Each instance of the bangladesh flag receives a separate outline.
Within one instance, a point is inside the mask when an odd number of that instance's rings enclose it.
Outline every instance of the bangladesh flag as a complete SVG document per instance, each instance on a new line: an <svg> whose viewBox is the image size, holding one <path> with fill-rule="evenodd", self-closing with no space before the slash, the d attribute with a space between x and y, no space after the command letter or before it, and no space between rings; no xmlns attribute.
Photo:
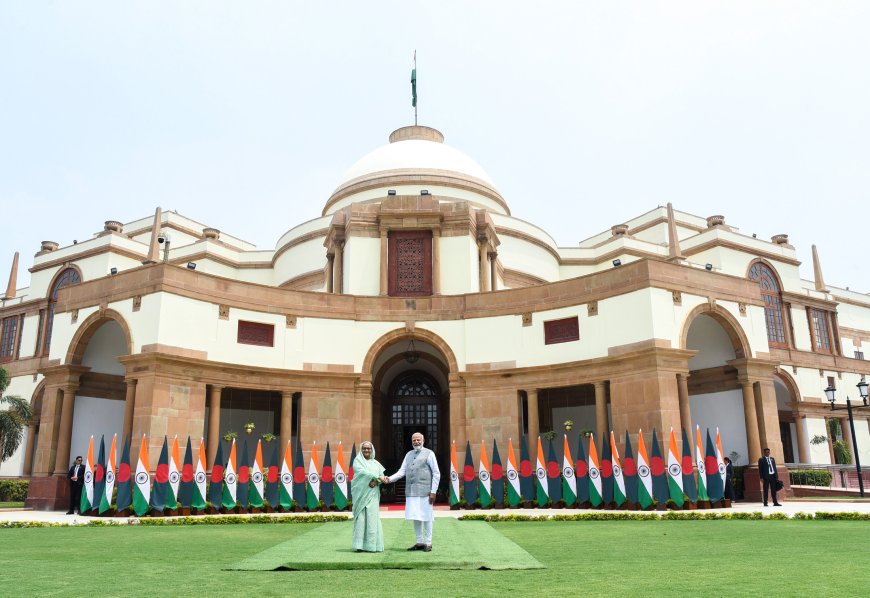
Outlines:
<svg viewBox="0 0 870 598"><path fill-rule="evenodd" d="M236 504L247 512L249 502L250 462L247 444L247 438L244 438L242 448L238 458L237 480L236 497Z"/></svg>
<svg viewBox="0 0 870 598"><path fill-rule="evenodd" d="M307 478L304 465L304 458L301 443L297 437L296 450L292 463L293 467L293 499L296 505L300 507L306 505L307 499Z"/></svg>
<svg viewBox="0 0 870 598"><path fill-rule="evenodd" d="M721 439L718 425L716 431L716 455L718 472L722 482L723 492L723 498L724 496L724 491L726 479L726 467L724 461L724 453L722 449Z"/></svg>
<svg viewBox="0 0 870 598"><path fill-rule="evenodd" d="M459 484L458 465L456 453L455 440L451 443L450 466L450 473L449 498L450 506L452 507L459 504L460 498Z"/></svg>
<svg viewBox="0 0 870 598"><path fill-rule="evenodd" d="M150 507L151 488L150 469L148 455L147 437L143 434L138 457L135 478L135 484L133 488L133 509L135 514L140 517L144 515L149 511Z"/></svg>
<svg viewBox="0 0 870 598"><path fill-rule="evenodd" d="M220 503L222 507L228 510L234 509L237 505L237 487L238 483L236 451L236 442L234 437L231 444L229 459L224 471L224 479L223 490Z"/></svg>
<svg viewBox="0 0 870 598"><path fill-rule="evenodd" d="M92 509L97 510L102 502L102 498L105 491L105 451L104 436L101 437L98 457L94 469L94 484Z"/></svg>
<svg viewBox="0 0 870 598"><path fill-rule="evenodd" d="M151 494L151 505L154 510L162 514L166 506L165 502L168 491L168 473L169 469L168 440L164 435L164 442L160 454L154 480L153 490Z"/></svg>
<svg viewBox="0 0 870 598"><path fill-rule="evenodd" d="M204 439L201 439L198 458L196 464L196 468L194 472L194 483L192 489L192 493L191 506L198 510L204 509L206 505L206 491L207 483L206 470L207 466L206 455L206 449L204 443Z"/></svg>
<svg viewBox="0 0 870 598"><path fill-rule="evenodd" d="M94 476L93 465L94 461L93 438L93 434L90 438L88 448L84 469L83 491L82 491L79 509L80 514L84 514L93 508L94 498Z"/></svg>
<svg viewBox="0 0 870 598"><path fill-rule="evenodd" d="M531 501L535 499L534 481L534 474L529 454L528 439L524 434L521 439L520 448L520 470L519 468L521 495L524 501Z"/></svg>
<svg viewBox="0 0 870 598"><path fill-rule="evenodd" d="M320 477L317 468L318 455L317 454L316 441L314 441L309 461L307 480L305 487L306 493L306 504L309 511L313 511L318 509L320 505Z"/></svg>
<svg viewBox="0 0 870 598"><path fill-rule="evenodd" d="M696 426L695 443L695 462L698 472L698 501L709 501L710 499L707 492L705 463L704 452L699 426Z"/></svg>
<svg viewBox="0 0 870 598"><path fill-rule="evenodd" d="M697 503L697 494L694 473L694 465L692 457L692 446L690 442L685 428L681 428L682 434L682 458L681 462L683 486L684 492L688 497L690 502Z"/></svg>
<svg viewBox="0 0 870 598"><path fill-rule="evenodd" d="M638 504L638 486L637 463L634 457L628 431L626 429L625 440L625 454L622 463L623 474L625 478L626 492L626 499L631 504Z"/></svg>
<svg viewBox="0 0 870 598"><path fill-rule="evenodd" d="M642 509L647 509L653 504L654 500L653 484L650 463L644 440L642 430L639 430L638 437L638 446L637 471L639 480L638 487L638 503Z"/></svg>
<svg viewBox="0 0 870 598"><path fill-rule="evenodd" d="M325 508L331 508L334 504L333 481L333 471L331 458L330 445L328 441L327 443L321 475L321 498Z"/></svg>
<svg viewBox="0 0 870 598"><path fill-rule="evenodd" d="M478 472L479 492L481 507L485 508L489 507L492 501L490 471L488 460L485 447L485 441L482 441Z"/></svg>
<svg viewBox="0 0 870 598"><path fill-rule="evenodd" d="M589 501L593 507L599 507L602 503L602 488L601 475L598 457L594 442L594 435L590 434L588 470L589 483L588 487L589 497Z"/></svg>
<svg viewBox="0 0 870 598"><path fill-rule="evenodd" d="M546 464L543 452L542 441L539 435L537 446L537 456L535 472L535 483L537 503L539 507L546 507L549 501Z"/></svg>
<svg viewBox="0 0 870 598"><path fill-rule="evenodd" d="M670 499L679 507L682 507L684 503L682 477L682 468L674 431L672 426L670 430L668 457L668 486Z"/></svg>
<svg viewBox="0 0 870 598"><path fill-rule="evenodd" d="M279 485L280 467L278 442L274 442L266 476L265 499L271 508L277 508L280 503L280 490Z"/></svg>
<svg viewBox="0 0 870 598"><path fill-rule="evenodd" d="M623 505L626 501L626 492L625 483L623 475L623 470L621 466L618 452L618 448L615 442L614 432L610 431L610 444L612 448L612 467L614 487L613 492L613 502L618 507Z"/></svg>
<svg viewBox="0 0 870 598"><path fill-rule="evenodd" d="M122 452L121 460L119 464L116 479L118 489L116 501L116 509L118 513L129 509L132 503L132 483L129 448L130 448L130 439L128 436L125 440Z"/></svg>
<svg viewBox="0 0 870 598"><path fill-rule="evenodd" d="M262 445L261 440L258 439L254 458L251 470L251 482L250 503L253 508L262 508L264 504L264 481L263 468Z"/></svg>
<svg viewBox="0 0 870 598"><path fill-rule="evenodd" d="M178 493L181 479L180 470L180 466L181 462L179 456L178 437L175 435L170 455L168 470L168 479L169 485L167 491L165 507L172 510L178 509Z"/></svg>
<svg viewBox="0 0 870 598"><path fill-rule="evenodd" d="M211 473L210 484L208 492L208 500L215 509L220 508L222 500L224 480L225 469L222 452L222 445L219 441Z"/></svg>
<svg viewBox="0 0 870 598"><path fill-rule="evenodd" d="M613 501L613 469L611 448L609 440L606 435L602 440L602 452L600 466L600 470L602 485L602 501L605 506L610 505Z"/></svg>
<svg viewBox="0 0 870 598"><path fill-rule="evenodd" d="M288 439L285 449L282 461L280 475L279 498L277 504L284 510L290 510L293 505L293 466L291 441Z"/></svg>
<svg viewBox="0 0 870 598"><path fill-rule="evenodd" d="M194 471L192 451L192 446L190 436L188 436L181 472L181 478L178 491L178 501L181 508L190 509L192 505L194 480Z"/></svg>
<svg viewBox="0 0 870 598"><path fill-rule="evenodd" d="M351 504L353 499L352 494L351 482L353 481L354 472L353 465L355 461L356 456L356 452L355 443L353 443L350 457L347 480L348 482L347 487L347 491L348 503Z"/></svg>
<svg viewBox="0 0 870 598"><path fill-rule="evenodd" d="M494 504L499 507L504 505L504 474L496 442L494 438L493 443L492 470L491 469L492 491L492 495Z"/></svg>
<svg viewBox="0 0 870 598"><path fill-rule="evenodd" d="M348 500L347 496L348 492L348 487L345 463L344 459L343 446L340 440L338 447L335 467L334 482L334 499L336 507L340 510L345 510L348 504Z"/></svg>
<svg viewBox="0 0 870 598"><path fill-rule="evenodd" d="M517 467L511 438L509 440L507 470L506 474L507 480L507 496L509 506L514 507L518 506L522 501L522 495L520 487L520 476Z"/></svg>
<svg viewBox="0 0 870 598"><path fill-rule="evenodd" d="M664 460L662 456L655 428L653 428L651 460L650 466L653 479L653 496L658 503L663 504L670 498L670 495L667 478L667 474Z"/></svg>
<svg viewBox="0 0 870 598"><path fill-rule="evenodd" d="M706 436L706 447L705 466L706 472L707 492L711 501L716 502L722 500L724 493L724 486L718 471L718 462L716 456L716 451L708 429Z"/></svg>
<svg viewBox="0 0 870 598"><path fill-rule="evenodd" d="M553 442L548 439L547 468L547 477L548 495L553 504L557 503L562 500L562 491L561 468L553 447Z"/></svg>
<svg viewBox="0 0 870 598"><path fill-rule="evenodd" d="M570 452L567 435L563 435L564 443L563 449L562 480L563 487L562 490L563 500L566 506L573 506L577 499L576 484L576 480L574 470L574 463Z"/></svg>
<svg viewBox="0 0 870 598"><path fill-rule="evenodd" d="M465 503L467 505L471 505L475 503L477 499L477 489L473 464L473 460L470 445L470 441L467 442L463 475Z"/></svg>
<svg viewBox="0 0 870 598"><path fill-rule="evenodd" d="M106 467L105 481L104 490L100 497L99 512L101 514L111 509L115 482L116 443L117 435L115 434L113 438Z"/></svg>
<svg viewBox="0 0 870 598"><path fill-rule="evenodd" d="M587 460L583 445L582 435L578 435L578 440L577 457L574 466L574 474L576 481L578 505L582 506L589 502L589 469Z"/></svg>

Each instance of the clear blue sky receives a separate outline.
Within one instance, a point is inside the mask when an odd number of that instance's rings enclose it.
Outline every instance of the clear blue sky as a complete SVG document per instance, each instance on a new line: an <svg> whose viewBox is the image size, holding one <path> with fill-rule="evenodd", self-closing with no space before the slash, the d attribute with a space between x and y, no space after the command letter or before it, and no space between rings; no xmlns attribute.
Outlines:
<svg viewBox="0 0 870 598"><path fill-rule="evenodd" d="M6 225L0 239L0 279L5 283L14 250L22 251L21 286L42 239L68 244L100 231L105 219L129 220L150 215L158 204L270 249L285 230L318 215L346 169L367 152L385 143L390 130L413 122L409 80L412 52L418 50L420 122L441 129L448 143L471 155L489 172L516 216L534 222L565 247L669 201L678 209L703 216L723 213L727 222L762 238L787 232L798 249L803 277L812 278L810 244L818 244L827 283L868 292L867 233L870 187L870 2L405 2L2 2L0 15L0 201Z"/></svg>

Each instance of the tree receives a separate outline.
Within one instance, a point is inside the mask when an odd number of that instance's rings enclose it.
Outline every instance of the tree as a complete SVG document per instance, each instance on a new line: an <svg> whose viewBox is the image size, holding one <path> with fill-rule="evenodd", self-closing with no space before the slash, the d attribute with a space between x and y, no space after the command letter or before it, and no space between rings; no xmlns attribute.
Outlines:
<svg viewBox="0 0 870 598"><path fill-rule="evenodd" d="M23 439L25 426L29 425L32 418L32 412L30 404L19 396L2 396L10 382L7 371L0 367L0 406L6 404L9 408L0 408L0 464L11 457L18 448Z"/></svg>

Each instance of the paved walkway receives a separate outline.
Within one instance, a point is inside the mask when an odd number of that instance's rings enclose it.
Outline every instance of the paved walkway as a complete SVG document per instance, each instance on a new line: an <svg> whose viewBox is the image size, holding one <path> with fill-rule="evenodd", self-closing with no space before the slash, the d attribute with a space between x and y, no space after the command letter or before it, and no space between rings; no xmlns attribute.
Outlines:
<svg viewBox="0 0 870 598"><path fill-rule="evenodd" d="M712 509L707 511L732 512L761 512L767 514L780 511L789 517L799 512L809 513L822 512L851 512L870 513L870 501L862 502L839 501L794 501L784 502L782 507L764 507L761 503L745 502L735 503L731 509ZM67 515L62 511L35 511L24 509L0 509L0 523L8 521L30 521L75 524L84 524L91 520L104 518L75 515ZM572 509L546 509L450 510L445 506L436 506L436 517L459 517L465 514L487 514L559 515L590 512L590 510ZM381 518L403 518L404 512L400 509L381 507ZM299 513L298 516L305 517L306 513ZM123 523L123 517L116 520ZM606 511L615 513L623 511ZM636 513L638 511L624 511Z"/></svg>

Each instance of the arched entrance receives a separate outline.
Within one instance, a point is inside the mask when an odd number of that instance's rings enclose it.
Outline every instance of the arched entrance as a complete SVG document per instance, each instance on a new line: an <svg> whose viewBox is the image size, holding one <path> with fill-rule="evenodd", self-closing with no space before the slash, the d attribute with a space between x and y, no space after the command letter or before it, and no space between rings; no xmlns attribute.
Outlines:
<svg viewBox="0 0 870 598"><path fill-rule="evenodd" d="M388 447L384 446L385 463L398 467L402 458L411 448L411 436L416 433L422 433L426 440L426 446L440 456L440 450L444 442L442 435L444 404L444 395L434 377L421 370L410 370L396 377L391 385L387 398L388 409L384 409L388 421L384 423L384 429L388 431Z"/></svg>

